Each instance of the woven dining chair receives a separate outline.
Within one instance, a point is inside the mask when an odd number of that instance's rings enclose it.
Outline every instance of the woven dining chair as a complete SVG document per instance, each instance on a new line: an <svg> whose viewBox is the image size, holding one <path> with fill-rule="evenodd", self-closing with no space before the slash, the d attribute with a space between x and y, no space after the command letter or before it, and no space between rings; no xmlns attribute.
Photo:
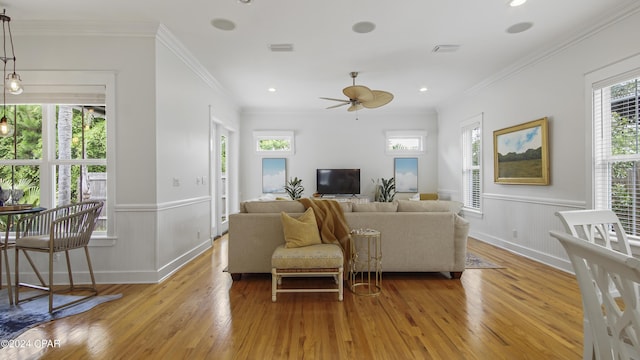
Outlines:
<svg viewBox="0 0 640 360"><path fill-rule="evenodd" d="M601 245L591 243L584 240L563 232L551 231L551 235L560 241L567 253L571 262L577 278L581 293L584 311L592 338L593 350L583 356L590 359L640 359L640 307L636 289L640 283L640 259L619 252Z"/></svg>
<svg viewBox="0 0 640 360"><path fill-rule="evenodd" d="M84 301L98 294L88 248L88 244L96 224L104 205L103 201L87 201L78 203L61 206L20 219L16 227L15 266L16 270L15 281L16 286L15 299L16 304L44 296L49 295L49 312L53 312L62 308ZM80 248L84 249L92 286L78 286L74 284L69 251ZM69 282L68 286L54 288L54 253L65 252ZM40 282L39 285L19 282L19 264L20 252L22 252L30 264ZM48 253L48 283L44 280L32 258L30 252ZM89 295L82 296L72 301L54 307L54 293L68 293L74 291L88 291ZM21 288L26 288L44 291L45 292L20 299Z"/></svg>

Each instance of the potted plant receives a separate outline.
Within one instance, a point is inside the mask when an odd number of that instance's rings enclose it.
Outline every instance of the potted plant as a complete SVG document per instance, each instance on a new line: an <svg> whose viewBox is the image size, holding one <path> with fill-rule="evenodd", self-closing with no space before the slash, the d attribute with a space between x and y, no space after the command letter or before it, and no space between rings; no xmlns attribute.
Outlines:
<svg viewBox="0 0 640 360"><path fill-rule="evenodd" d="M395 178L391 178L387 179L381 178L376 181L374 181L375 187L374 201L379 202L392 202L394 198L396 193L395 188Z"/></svg>
<svg viewBox="0 0 640 360"><path fill-rule="evenodd" d="M285 190L292 200L295 200L300 199L302 194L304 190L304 188L302 185L302 179L298 179L297 177L293 177L295 178L289 180L287 184L285 186Z"/></svg>

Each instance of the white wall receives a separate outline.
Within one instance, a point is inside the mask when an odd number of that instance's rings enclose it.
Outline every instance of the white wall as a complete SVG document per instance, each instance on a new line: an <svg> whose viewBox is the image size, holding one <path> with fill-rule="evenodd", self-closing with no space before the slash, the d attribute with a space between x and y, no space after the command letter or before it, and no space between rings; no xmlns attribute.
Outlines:
<svg viewBox="0 0 640 360"><path fill-rule="evenodd" d="M439 168L439 189L451 193L454 198L460 198L461 184L460 122L483 112L483 215L466 214L471 222L471 236L567 270L571 268L564 251L556 240L547 235L549 230L562 230L562 225L554 214L558 210L584 208L591 191L585 180L589 175L590 153L587 149L586 129L590 124L590 114L586 113L585 74L639 53L640 42L630 40L631 34L640 34L640 14L636 13L569 44L564 44L546 53L532 54L526 62L509 69L486 82L487 86L480 86L438 108L438 120L440 135L438 152L440 158L448 158L450 162L441 162ZM551 184L546 186L511 185L493 183L493 131L542 117L549 117L549 135ZM526 42L526 32L521 39Z"/></svg>
<svg viewBox="0 0 640 360"><path fill-rule="evenodd" d="M302 178L305 189L303 197L311 196L316 191L316 168L361 168L361 191L363 196L372 197L373 187L372 179L394 177L394 157L385 154L385 141L384 132L388 130L427 130L427 151L418 157L419 180L419 191L424 192L434 192L437 188L437 121L435 113L396 113L382 109L364 110L359 112L359 120L355 120L355 113L349 113L343 109L323 110L312 112L290 113L277 113L268 111L245 113L241 115L242 126L240 134L241 158L240 165L240 200L254 199L261 196L262 157L254 151L253 130L293 130L295 134L295 154L287 158L287 179L294 177ZM398 194L398 197L406 197L414 194Z"/></svg>
<svg viewBox="0 0 640 360"><path fill-rule="evenodd" d="M106 27L84 32L75 26L71 32L61 23L32 32L27 29L14 31L14 39L19 57L18 70L85 70L113 72L116 76L115 109L108 109L109 121L116 121L116 131L107 135L115 138L115 191L108 196L115 196L115 234L112 242L92 242L90 248L97 281L104 283L157 282L172 273L210 245L211 219L209 149L210 107L215 116L229 127L238 127L238 109L216 83L162 26L137 26L129 32L119 24L118 28ZM83 256L75 256L74 262L80 270L84 265ZM204 177L207 183L196 182L196 177ZM56 267L56 272L64 273L64 267ZM86 272L78 280L85 281L88 277ZM174 178L178 180L179 186L174 186ZM237 191L231 196L237 199Z"/></svg>

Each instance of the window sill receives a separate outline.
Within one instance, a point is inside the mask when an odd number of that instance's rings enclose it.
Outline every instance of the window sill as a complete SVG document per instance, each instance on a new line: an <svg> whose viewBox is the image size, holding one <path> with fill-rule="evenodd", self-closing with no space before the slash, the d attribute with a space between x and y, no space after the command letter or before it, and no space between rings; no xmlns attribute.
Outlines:
<svg viewBox="0 0 640 360"><path fill-rule="evenodd" d="M100 235L95 235L97 236L92 236L91 241L90 239L89 246L92 247L108 247L115 246L117 239L118 238L114 236Z"/></svg>

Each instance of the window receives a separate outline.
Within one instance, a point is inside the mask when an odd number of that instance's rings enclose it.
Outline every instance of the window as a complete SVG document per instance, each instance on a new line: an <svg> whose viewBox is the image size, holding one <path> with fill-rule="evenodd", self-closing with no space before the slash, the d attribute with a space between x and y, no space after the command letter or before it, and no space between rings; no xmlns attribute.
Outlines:
<svg viewBox="0 0 640 360"><path fill-rule="evenodd" d="M461 127L462 137L462 171L463 199L464 207L472 210L481 211L481 137L482 133L481 129L482 115L479 115L464 122Z"/></svg>
<svg viewBox="0 0 640 360"><path fill-rule="evenodd" d="M90 105L21 104L7 106L5 114L14 128L14 135L0 139L0 184L3 189L15 189L22 190L22 196L15 199L16 203L38 205L49 207L92 199L106 201L106 173L107 161L105 104ZM95 229L96 233L107 232L107 212L103 211Z"/></svg>
<svg viewBox="0 0 640 360"><path fill-rule="evenodd" d="M640 213L640 95L640 77L630 77L628 79L604 86L596 86L593 91L593 100L594 176L594 207L602 209L610 209L615 212L629 235L640 236L640 223L638 217Z"/></svg>
<svg viewBox="0 0 640 360"><path fill-rule="evenodd" d="M221 213L221 217L220 221L223 223L228 220L228 182L227 171L228 161L227 152L228 148L227 143L227 135L221 135L220 138L220 183Z"/></svg>
<svg viewBox="0 0 640 360"><path fill-rule="evenodd" d="M404 130L397 131L387 131L385 134L386 141L385 152L392 155L411 155L420 154L425 152L425 147L426 131Z"/></svg>
<svg viewBox="0 0 640 360"><path fill-rule="evenodd" d="M255 149L258 154L271 155L277 154L284 155L292 155L294 152L294 135L293 131L255 131L254 133Z"/></svg>

